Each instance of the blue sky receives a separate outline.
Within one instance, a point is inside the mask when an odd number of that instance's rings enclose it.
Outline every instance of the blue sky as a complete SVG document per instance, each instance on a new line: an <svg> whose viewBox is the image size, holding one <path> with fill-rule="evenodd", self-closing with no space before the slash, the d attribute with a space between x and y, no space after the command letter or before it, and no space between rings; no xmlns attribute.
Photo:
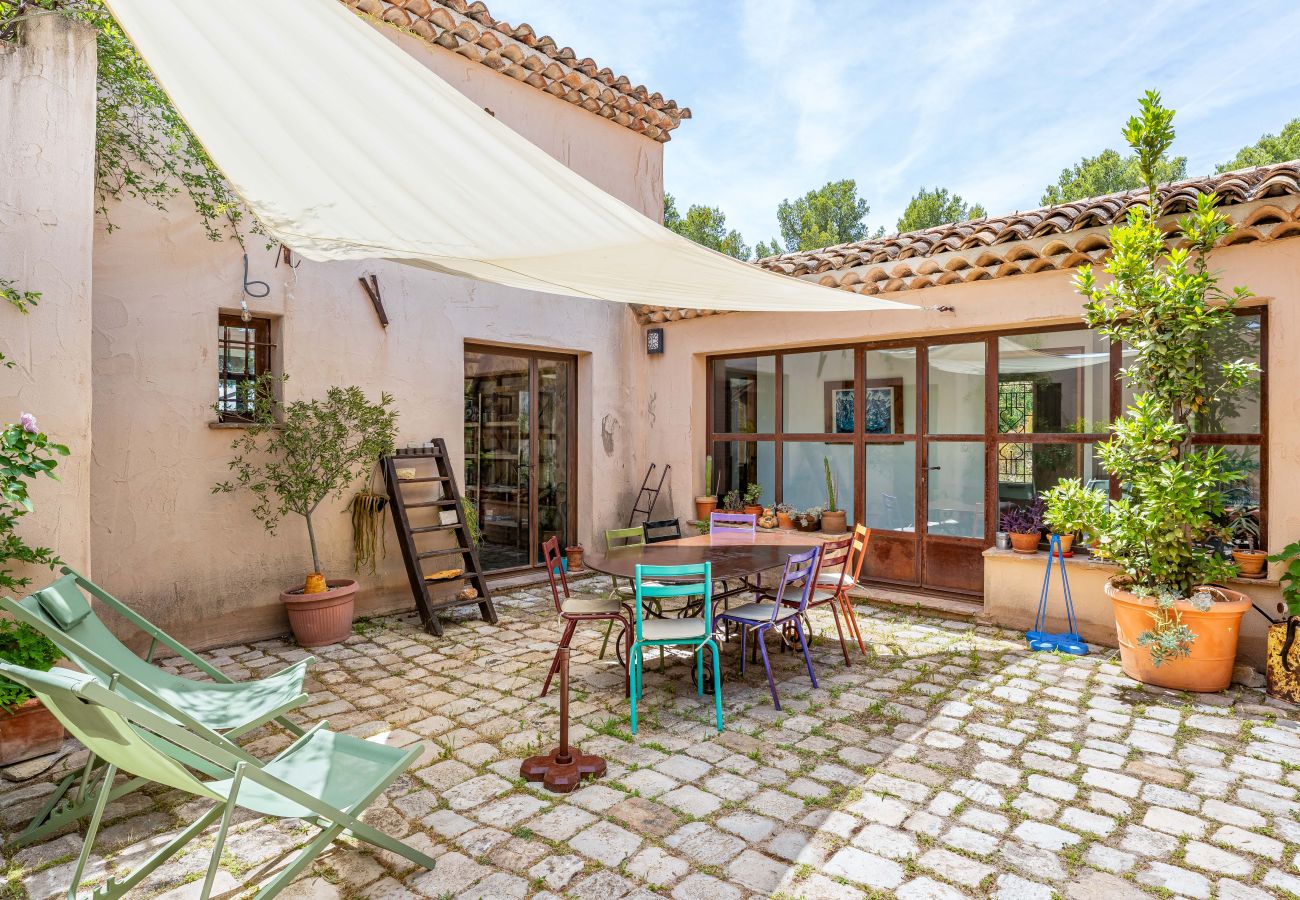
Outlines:
<svg viewBox="0 0 1300 900"><path fill-rule="evenodd" d="M1124 150L1120 129L1144 89L1155 86L1178 112L1175 152L1189 157L1189 174L1206 174L1245 145L1300 115L1300 68L1291 63L1300 29L1300 2L1093 2L1082 4L1013 2L832 2L828 0L617 0L488 0L494 16L533 28L693 110L665 148L665 185L683 208L692 202L720 206L749 243L775 236L777 203L834 179L853 177L872 208L867 222L891 232L908 199L922 186L944 186L996 214L1037 207L1044 185L1055 181L1061 169L1107 147Z"/></svg>

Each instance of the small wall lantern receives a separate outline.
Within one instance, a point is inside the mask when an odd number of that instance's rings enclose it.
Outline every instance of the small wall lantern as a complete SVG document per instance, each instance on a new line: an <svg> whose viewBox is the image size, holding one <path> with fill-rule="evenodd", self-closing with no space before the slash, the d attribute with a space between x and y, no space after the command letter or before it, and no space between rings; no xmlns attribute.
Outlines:
<svg viewBox="0 0 1300 900"><path fill-rule="evenodd" d="M647 355L660 354L664 353L664 329L660 327L651 328L646 331L646 351Z"/></svg>

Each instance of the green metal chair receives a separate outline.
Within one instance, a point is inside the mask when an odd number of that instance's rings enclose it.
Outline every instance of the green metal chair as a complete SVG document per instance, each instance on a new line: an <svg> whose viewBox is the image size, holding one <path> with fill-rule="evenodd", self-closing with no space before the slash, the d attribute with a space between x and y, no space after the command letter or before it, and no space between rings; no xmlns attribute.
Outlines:
<svg viewBox="0 0 1300 900"><path fill-rule="evenodd" d="M359 839L402 856L425 868L434 868L434 860L359 820L358 816L424 752L421 745L399 749L314 727L271 761L262 764L217 734L184 728L136 701L113 685L105 687L93 677L61 668L42 673L0 662L0 674L28 687L71 733L105 764L82 849L68 888L67 898L74 900L119 769L145 782L152 782L216 801L216 805L122 880L111 879L93 894L95 900L112 900L127 893L170 858L185 848L219 817L220 825L199 900L209 898L234 810L240 808L265 816L302 819L322 829L290 864L256 894L259 900L277 895L345 830ZM205 781L193 772L189 760L203 760L205 770L218 772L220 777Z"/></svg>
<svg viewBox="0 0 1300 900"><path fill-rule="evenodd" d="M706 647L712 651L712 670L717 731L723 731L721 680L718 648L712 636L712 568L710 562L695 565L665 566L636 565L635 592L635 637L630 654L630 682L631 730L634 735L637 730L637 701L643 692L644 651L646 647L686 646L695 648L696 682L698 694L704 695L703 652ZM644 619L645 602L661 602L666 598L687 598L701 597L701 616Z"/></svg>
<svg viewBox="0 0 1300 900"><path fill-rule="evenodd" d="M604 535L607 550L620 546L632 546L646 543L645 534L642 526L615 529L606 529ZM625 587L620 586L619 577L611 575L612 589L608 595L611 599L615 598L630 605L635 597L635 586L631 582ZM598 658L603 658L612 632L612 620L607 626Z"/></svg>
<svg viewBox="0 0 1300 900"><path fill-rule="evenodd" d="M299 737L304 730L283 714L308 700L303 684L311 656L267 678L237 683L84 577L65 566L65 575L49 586L18 601L0 596L0 608L46 635L77 666L104 686L115 681L119 691L167 718L186 727L209 730L234 738L273 720ZM78 777L75 773L65 778L30 824L14 840L16 846L40 839L91 812L85 796L85 780L97 764L93 756L82 776L82 784L70 801L67 795ZM84 591L152 638L147 656L143 660L122 643L93 611ZM161 644L215 680L198 681L166 672L151 663L155 649ZM128 780L114 789L113 800L134 790L144 782Z"/></svg>

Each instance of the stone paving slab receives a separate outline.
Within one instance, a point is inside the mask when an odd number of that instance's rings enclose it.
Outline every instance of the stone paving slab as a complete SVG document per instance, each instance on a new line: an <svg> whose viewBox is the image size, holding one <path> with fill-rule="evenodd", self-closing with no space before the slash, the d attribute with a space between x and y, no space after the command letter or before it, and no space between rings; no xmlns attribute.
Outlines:
<svg viewBox="0 0 1300 900"><path fill-rule="evenodd" d="M603 629L579 628L572 665L573 740L608 759L608 775L568 796L550 794L518 778L519 761L555 742L558 697L536 698L559 633L545 587L497 597L498 627L466 615L449 620L444 639L422 633L413 615L362 621L347 643L318 649L307 687L312 699L294 718L395 746L425 745L423 757L364 817L438 859L432 872L350 840L332 847L282 895L295 898L674 898L680 900L955 898L1106 900L1147 896L1250 900L1300 896L1300 725L1294 710L1245 687L1209 697L1145 688L1124 677L1108 650L1084 658L1028 653L1015 632L861 605L858 609L870 650L845 667L829 616L813 616L815 690L798 655L770 648L783 709L773 709L761 667L739 676L736 643L723 644L725 733L714 731L711 698L695 695L684 654L648 659L640 732L632 736L617 661L596 659ZM83 889L124 873L209 808L207 802L155 787L116 800L94 849ZM316 830L302 821L272 822L241 813L226 848L215 896L247 896L282 869ZM70 830L33 847L0 849L5 899L65 897L81 833ZM52 769L22 783L0 782L0 837L12 837L63 776L85 762L73 747ZM197 897L216 826L159 870L132 896ZM304 651L278 639L212 650L206 657L235 679L254 677L300 659ZM265 758L287 745L288 736L270 725L247 736L249 750ZM171 659L173 671L196 674Z"/></svg>

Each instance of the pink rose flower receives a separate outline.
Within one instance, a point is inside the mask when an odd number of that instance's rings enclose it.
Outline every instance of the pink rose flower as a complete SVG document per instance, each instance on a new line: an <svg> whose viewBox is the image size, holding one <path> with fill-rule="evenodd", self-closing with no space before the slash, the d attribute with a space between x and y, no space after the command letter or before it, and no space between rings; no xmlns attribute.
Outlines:
<svg viewBox="0 0 1300 900"><path fill-rule="evenodd" d="M39 432L36 419L33 413L23 412L20 416L19 422L24 431L31 434L35 434Z"/></svg>

